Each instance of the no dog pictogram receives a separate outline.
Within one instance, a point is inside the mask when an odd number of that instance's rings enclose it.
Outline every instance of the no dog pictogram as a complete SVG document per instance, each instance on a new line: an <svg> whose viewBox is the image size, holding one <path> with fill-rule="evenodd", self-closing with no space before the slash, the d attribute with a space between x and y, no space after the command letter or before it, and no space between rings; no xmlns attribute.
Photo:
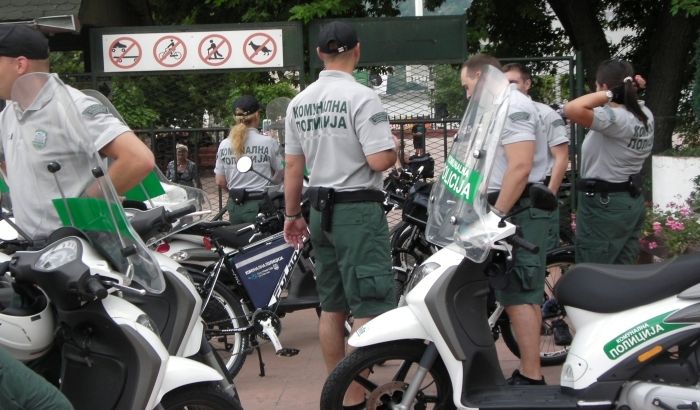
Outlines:
<svg viewBox="0 0 700 410"><path fill-rule="evenodd" d="M174 67L179 65L184 62L187 54L187 49L186 45L178 36L168 35L157 40L154 45L153 50L153 55L157 63L166 67Z"/></svg>
<svg viewBox="0 0 700 410"><path fill-rule="evenodd" d="M120 68L127 69L133 67L138 64L141 59L142 54L142 50L139 44L132 37L120 37L112 42L108 51L109 59L114 65Z"/></svg>
<svg viewBox="0 0 700 410"><path fill-rule="evenodd" d="M277 52L277 46L275 40L269 35L265 33L255 33L247 38L244 42L243 49L244 54L247 60L254 64L261 65L268 63L274 58Z"/></svg>
<svg viewBox="0 0 700 410"><path fill-rule="evenodd" d="M218 34L212 34L203 38L198 47L199 55L200 59L206 64L213 66L218 66L223 64L228 61L232 54L232 48L228 39Z"/></svg>

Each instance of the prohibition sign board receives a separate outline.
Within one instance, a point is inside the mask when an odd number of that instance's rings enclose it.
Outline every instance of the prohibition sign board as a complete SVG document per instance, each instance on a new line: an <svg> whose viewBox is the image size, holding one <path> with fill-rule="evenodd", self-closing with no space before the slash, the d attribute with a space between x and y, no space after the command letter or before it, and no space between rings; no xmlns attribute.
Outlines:
<svg viewBox="0 0 700 410"><path fill-rule="evenodd" d="M174 67L179 65L185 61L187 54L187 48L185 43L179 37L172 35L167 35L162 37L156 41L153 47L153 55L157 63L166 67Z"/></svg>
<svg viewBox="0 0 700 410"><path fill-rule="evenodd" d="M142 50L137 41L130 37L123 36L118 38L112 42L108 51L109 59L114 65L120 68L125 69L131 68L138 64L142 56Z"/></svg>
<svg viewBox="0 0 700 410"><path fill-rule="evenodd" d="M274 58L277 52L277 46L275 40L267 33L258 32L247 37L243 44L243 53L247 60L254 64L261 65L268 63Z"/></svg>
<svg viewBox="0 0 700 410"><path fill-rule="evenodd" d="M228 61L232 54L232 49L231 44L228 39L221 35L217 34L212 34L203 38L199 44L198 49L200 58L206 65L217 66L222 65Z"/></svg>

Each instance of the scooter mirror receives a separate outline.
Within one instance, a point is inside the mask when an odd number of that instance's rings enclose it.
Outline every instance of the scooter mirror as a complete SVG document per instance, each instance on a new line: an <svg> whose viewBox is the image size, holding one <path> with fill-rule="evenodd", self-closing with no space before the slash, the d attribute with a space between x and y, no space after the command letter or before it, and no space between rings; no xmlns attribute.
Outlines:
<svg viewBox="0 0 700 410"><path fill-rule="evenodd" d="M237 161L236 166L237 170L242 173L246 173L252 169L252 160L251 158L247 156L243 156Z"/></svg>
<svg viewBox="0 0 700 410"><path fill-rule="evenodd" d="M557 198L545 185L541 184L532 184L529 189L529 197L531 201L532 207L547 211L554 211L557 207Z"/></svg>

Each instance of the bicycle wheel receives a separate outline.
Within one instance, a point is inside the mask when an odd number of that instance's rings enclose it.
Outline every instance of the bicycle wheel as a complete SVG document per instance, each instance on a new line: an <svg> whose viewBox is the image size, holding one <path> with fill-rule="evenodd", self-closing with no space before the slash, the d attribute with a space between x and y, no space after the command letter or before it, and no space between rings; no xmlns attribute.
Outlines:
<svg viewBox="0 0 700 410"><path fill-rule="evenodd" d="M570 345L561 346L555 343L555 330L560 333L560 337L567 330L572 338L575 333L575 329L567 316L563 305L558 304L553 292L554 287L561 276L574 266L575 262L573 247L569 246L556 249L547 253L547 263L545 281L544 301L542 305L542 324L540 340L540 357L542 366L561 365L566 359ZM520 356L516 338L509 320L500 325L504 341L511 352L516 356Z"/></svg>
<svg viewBox="0 0 700 410"><path fill-rule="evenodd" d="M187 410L191 409L228 410L237 410L242 409L240 402L237 402L220 390L218 386L214 383L198 383L179 388L166 394L161 401L162 407L166 410Z"/></svg>
<svg viewBox="0 0 700 410"><path fill-rule="evenodd" d="M241 303L241 298L224 284L218 280L208 304L201 314L206 326L205 334L209 342L225 364L231 377L235 377L242 367L249 352L250 341L247 333L239 332L231 334L225 334L221 332L229 329L247 326L249 322ZM191 275L199 292L206 277L199 274Z"/></svg>
<svg viewBox="0 0 700 410"><path fill-rule="evenodd" d="M327 379L322 390L320 408L327 410L341 410L343 406L343 398L353 380L364 388L367 399L365 410L390 409L401 402L408 384L412 379L427 345L420 341L401 340L372 346L359 348L340 362ZM438 358L426 375L419 389L411 409L453 409L451 381L442 361Z"/></svg>

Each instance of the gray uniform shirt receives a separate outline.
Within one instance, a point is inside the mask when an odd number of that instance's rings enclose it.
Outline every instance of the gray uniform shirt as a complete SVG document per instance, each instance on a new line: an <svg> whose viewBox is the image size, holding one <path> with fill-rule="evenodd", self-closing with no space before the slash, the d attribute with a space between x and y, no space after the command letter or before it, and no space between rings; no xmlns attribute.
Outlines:
<svg viewBox="0 0 700 410"><path fill-rule="evenodd" d="M386 150L395 148L387 115L378 96L369 88L356 82L352 75L339 71L323 70L316 81L295 97L288 106L285 122L285 154L304 155L309 175L309 186L332 187L339 191L349 191L363 189L382 189L382 173L372 170L367 163L366 156Z"/></svg>
<svg viewBox="0 0 700 410"><path fill-rule="evenodd" d="M614 183L627 181L629 176L640 171L645 160L651 152L653 146L654 132L654 122L652 113L640 102L641 107L648 119L647 129L642 122L623 106L613 107L607 105L593 109L594 116L592 125L582 145L581 166L581 177L599 179Z"/></svg>
<svg viewBox="0 0 700 410"><path fill-rule="evenodd" d="M547 163L547 154L548 148L546 136L538 128L540 123L538 113L531 99L517 89L514 85L510 85L510 99L508 113L501 136L501 143L498 147L492 172L489 181L488 192L500 190L508 164L503 146L514 143L525 141L535 141L535 154L531 171L528 178L528 182L540 182L544 180Z"/></svg>
<svg viewBox="0 0 700 410"><path fill-rule="evenodd" d="M74 146L75 136L66 137L66 124L56 123L53 119L66 117L61 114L66 108L52 103L54 92L59 85L57 76L53 74L30 107L23 112L17 103L9 102L5 110L0 113L0 143L6 164L7 178L16 223L33 239L42 239L62 225L52 204L38 202L36 192L42 192L41 198L61 198L61 194L52 174L47 171L47 164L54 161L61 163L61 170L55 174L66 197L79 197L95 178L85 170L84 159L85 151ZM70 86L66 86L87 131L94 139L94 150L99 151L121 134L130 131L129 127L108 112L107 107Z"/></svg>
<svg viewBox="0 0 700 410"><path fill-rule="evenodd" d="M549 148L562 144L569 144L569 140L564 120L561 117L556 111L549 106L539 102L533 101L539 117L538 132L544 133ZM551 175L551 171L554 163L554 158L548 148L545 153L547 156L547 162L546 175ZM536 156L541 153L536 152Z"/></svg>
<svg viewBox="0 0 700 410"><path fill-rule="evenodd" d="M268 178L272 179L274 171L280 171L283 166L278 142L274 138L260 134L256 128L247 128L244 155L250 157L253 163L253 169ZM216 175L223 175L227 183L228 189L246 189L252 191L262 191L270 182L254 172L240 173L236 167L237 158L231 144L231 140L228 136L220 144L217 153L216 162L214 171Z"/></svg>

